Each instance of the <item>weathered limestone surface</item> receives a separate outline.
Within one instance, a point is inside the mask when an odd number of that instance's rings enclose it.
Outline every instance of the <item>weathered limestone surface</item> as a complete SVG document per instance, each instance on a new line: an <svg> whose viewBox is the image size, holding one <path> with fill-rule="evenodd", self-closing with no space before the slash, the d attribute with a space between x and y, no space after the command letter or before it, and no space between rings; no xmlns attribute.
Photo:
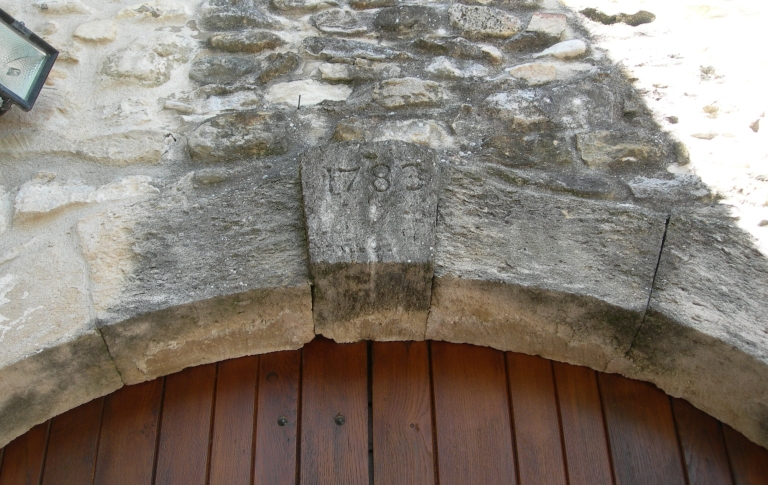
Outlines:
<svg viewBox="0 0 768 485"><path fill-rule="evenodd" d="M755 161L764 155L762 89L747 62L748 82L734 69L704 59L727 48L692 51L668 39L699 30L706 34L685 44L704 47L729 36L689 12L684 33L670 19L689 10L668 8L650 24L611 26L569 10L554 0L396 2L392 0L44 0L5 0L5 8L62 51L33 112L12 109L0 119L0 286L0 408L7 394L15 411L0 417L0 442L61 410L120 385L115 365L126 382L137 382L213 360L301 346L318 331L341 341L440 338L533 353L646 379L688 399L765 445L765 365L766 263L731 221L700 212L717 209L722 193L743 210L738 225L768 231L768 177ZM672 213L667 249L661 248L666 219ZM600 47L606 38L623 45L610 52ZM762 32L757 14L752 27L736 33ZM660 250L662 254L653 295L650 290Z"/></svg>
<svg viewBox="0 0 768 485"><path fill-rule="evenodd" d="M134 384L179 371L187 367L248 355L300 348L315 337L312 322L312 304L309 284L290 287L255 289L234 295L199 301L155 312L103 327L102 332L125 384Z"/></svg>
<svg viewBox="0 0 768 485"><path fill-rule="evenodd" d="M71 234L56 239L30 241L17 251L18 255L0 267L0 390L0 443L6 443L35 424L90 400L113 392L123 384L99 332L95 328L92 311L88 302L88 281L84 266L76 251Z"/></svg>
<svg viewBox="0 0 768 485"><path fill-rule="evenodd" d="M97 213L79 222L76 230L90 269L94 309L106 341L125 382L135 383L205 362L262 352L298 348L314 336L311 314L311 296L308 281L298 170L297 162L272 160L265 162L252 161L245 170L203 170L186 175L167 195L117 211Z"/></svg>
<svg viewBox="0 0 768 485"><path fill-rule="evenodd" d="M311 150L302 155L302 183L309 240L309 250L314 286L314 312L316 331L341 342L350 342L362 339L395 340L422 340L424 336L432 280L435 226L439 173L435 154L426 147L395 141L372 143L347 142Z"/></svg>
<svg viewBox="0 0 768 485"><path fill-rule="evenodd" d="M9 229L11 222L11 218L13 207L12 202L11 204L10 196L4 186L0 186L0 235L2 235L5 231Z"/></svg>
<svg viewBox="0 0 768 485"><path fill-rule="evenodd" d="M507 185L504 180L505 172L492 167L455 165L448 168L439 205L434 296L426 336L432 339L479 343L501 349L519 351L604 368L613 357L627 351L640 324L647 304L664 232L666 216L639 208L553 195Z"/></svg>
<svg viewBox="0 0 768 485"><path fill-rule="evenodd" d="M642 379L652 378L667 393L684 398L704 410L730 423L757 443L768 443L768 319L764 306L768 299L768 261L755 249L746 232L734 227L732 220L712 211L672 214L648 313L625 361L614 362L608 369Z"/></svg>

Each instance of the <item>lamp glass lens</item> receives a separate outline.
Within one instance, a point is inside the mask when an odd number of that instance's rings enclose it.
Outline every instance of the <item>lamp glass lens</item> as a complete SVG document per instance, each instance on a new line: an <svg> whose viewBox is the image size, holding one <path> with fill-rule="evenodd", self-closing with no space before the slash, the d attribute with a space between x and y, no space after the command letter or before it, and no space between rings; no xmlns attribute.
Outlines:
<svg viewBox="0 0 768 485"><path fill-rule="evenodd" d="M0 21L0 82L6 88L26 100L47 58L47 54L20 35L13 29L4 23Z"/></svg>

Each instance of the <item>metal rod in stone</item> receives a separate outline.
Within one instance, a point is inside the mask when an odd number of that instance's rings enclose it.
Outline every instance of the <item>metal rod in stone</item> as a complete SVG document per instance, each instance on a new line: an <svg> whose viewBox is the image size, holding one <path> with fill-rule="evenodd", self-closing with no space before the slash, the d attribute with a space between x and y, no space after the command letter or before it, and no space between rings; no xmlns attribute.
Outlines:
<svg viewBox="0 0 768 485"><path fill-rule="evenodd" d="M301 95L299 95L298 98L298 103L297 110L299 110L301 106Z"/></svg>

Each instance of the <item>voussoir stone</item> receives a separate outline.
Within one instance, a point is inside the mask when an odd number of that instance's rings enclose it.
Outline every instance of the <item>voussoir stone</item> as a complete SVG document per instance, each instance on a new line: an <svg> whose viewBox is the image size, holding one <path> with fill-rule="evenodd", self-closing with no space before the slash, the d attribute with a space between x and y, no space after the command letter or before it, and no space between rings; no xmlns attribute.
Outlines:
<svg viewBox="0 0 768 485"><path fill-rule="evenodd" d="M190 155L195 162L213 163L231 161L254 157L262 157L284 153L288 148L288 142L286 138L290 122L285 114L278 112L243 111L235 113L220 115L202 124L191 133L188 139L188 144Z"/></svg>
<svg viewBox="0 0 768 485"><path fill-rule="evenodd" d="M516 17L496 8L481 6L468 6L460 4L454 4L448 11L450 23L454 27L462 31L463 35L473 37L508 38L518 33L523 27L522 22Z"/></svg>
<svg viewBox="0 0 768 485"><path fill-rule="evenodd" d="M672 214L646 319L625 360L618 359L606 370L645 380L651 380L669 394L682 398L736 428L758 444L768 446L768 335L765 330L768 326L768 258L756 249L749 235L737 227L733 220L725 215L697 211Z"/></svg>
<svg viewBox="0 0 768 485"><path fill-rule="evenodd" d="M314 315L316 331L340 342L351 342L363 339L394 340L420 340L424 338L432 281L435 222L439 175L435 153L427 147L396 141L367 143L346 142L313 149L301 155L302 181L311 268L314 282Z"/></svg>
<svg viewBox="0 0 768 485"><path fill-rule="evenodd" d="M47 240L37 239L24 244L16 258L0 266L0 447L4 445L33 426L67 410L120 388L123 384L101 336L95 326L89 303L89 283L85 267L70 234L61 233Z"/></svg>
<svg viewBox="0 0 768 485"><path fill-rule="evenodd" d="M267 161L250 160L247 167L219 174L214 183L201 183L192 173L174 189L152 200L121 209L96 213L81 220L77 226L77 237L91 272L93 304L105 340L125 382L136 383L178 371L186 367L245 355L299 348L314 337L306 247L298 164L295 159L284 158Z"/></svg>
<svg viewBox="0 0 768 485"><path fill-rule="evenodd" d="M386 108L399 108L409 106L434 106L439 104L443 99L443 91L440 85L433 81L426 81L416 78L397 78L380 82L374 87L372 100L376 103Z"/></svg>
<svg viewBox="0 0 768 485"><path fill-rule="evenodd" d="M666 217L637 207L552 194L521 187L507 181L511 173L506 169L476 162L466 166L453 164L444 169L444 183L439 205L433 298L426 338L485 345L504 350L512 350L603 369L616 355L625 355L641 322L648 300L665 227Z"/></svg>

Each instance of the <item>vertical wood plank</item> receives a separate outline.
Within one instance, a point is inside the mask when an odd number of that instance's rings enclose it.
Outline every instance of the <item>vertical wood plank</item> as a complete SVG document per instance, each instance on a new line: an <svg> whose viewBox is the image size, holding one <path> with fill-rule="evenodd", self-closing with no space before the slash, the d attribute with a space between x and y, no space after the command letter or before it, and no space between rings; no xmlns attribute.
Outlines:
<svg viewBox="0 0 768 485"><path fill-rule="evenodd" d="M768 485L768 450L753 443L741 434L726 425L722 425L726 444L734 478L735 485Z"/></svg>
<svg viewBox="0 0 768 485"><path fill-rule="evenodd" d="M211 448L210 485L250 485L251 481L254 417L257 388L259 356L253 356L219 362L218 367L214 417Z"/></svg>
<svg viewBox="0 0 768 485"><path fill-rule="evenodd" d="M611 485L613 481L610 459L596 374L593 370L583 367L554 362L554 367L556 386L560 408L561 421L569 480L570 485Z"/></svg>
<svg viewBox="0 0 768 485"><path fill-rule="evenodd" d="M94 478L96 457L104 399L100 398L73 409L52 419L51 427L42 484L47 485L76 485L91 484Z"/></svg>
<svg viewBox="0 0 768 485"><path fill-rule="evenodd" d="M209 443L216 372L216 364L210 364L186 369L176 374L167 376L157 461L155 485L206 485L209 452Z"/></svg>
<svg viewBox="0 0 768 485"><path fill-rule="evenodd" d="M426 342L376 342L373 346L372 367L372 390L374 473L374 485L434 485L434 462L428 346Z"/></svg>
<svg viewBox="0 0 768 485"><path fill-rule="evenodd" d="M295 485L297 472L297 445L300 389L301 351L284 351L262 355L260 362L255 451L254 462L254 485Z"/></svg>
<svg viewBox="0 0 768 485"><path fill-rule="evenodd" d="M538 357L514 353L507 353L508 376L517 448L520 484L525 485L547 484L552 485L567 485L563 458L559 419L551 362Z"/></svg>
<svg viewBox="0 0 768 485"><path fill-rule="evenodd" d="M694 407L688 402L681 399L672 399L673 410L682 447L684 456L689 485L732 485L731 472L721 427L717 420Z"/></svg>
<svg viewBox="0 0 768 485"><path fill-rule="evenodd" d="M152 381L125 387L106 397L104 406L96 465L94 485L111 485L117 483L124 485L151 485L154 470L157 436L163 388L163 378Z"/></svg>
<svg viewBox="0 0 768 485"><path fill-rule="evenodd" d="M29 431L8 444L5 448L2 469L0 475L0 485L38 485L41 477L50 422L45 422L34 427Z"/></svg>
<svg viewBox="0 0 768 485"><path fill-rule="evenodd" d="M516 484L516 479L504 354L498 351L488 348L437 342L431 342L431 349L439 481L441 485L490 484Z"/></svg>
<svg viewBox="0 0 768 485"><path fill-rule="evenodd" d="M616 485L645 485L653 483L663 483L667 485L686 485L676 432L670 404L668 397L656 387L648 383L628 379L615 374L599 374L599 381L613 460L616 481Z"/></svg>
<svg viewBox="0 0 768 485"><path fill-rule="evenodd" d="M301 432L301 483L307 485L369 485L368 465L368 406L367 383L367 345L363 343L339 345L325 339L318 338L304 347L302 379ZM335 419L343 416L344 424L337 424Z"/></svg>

